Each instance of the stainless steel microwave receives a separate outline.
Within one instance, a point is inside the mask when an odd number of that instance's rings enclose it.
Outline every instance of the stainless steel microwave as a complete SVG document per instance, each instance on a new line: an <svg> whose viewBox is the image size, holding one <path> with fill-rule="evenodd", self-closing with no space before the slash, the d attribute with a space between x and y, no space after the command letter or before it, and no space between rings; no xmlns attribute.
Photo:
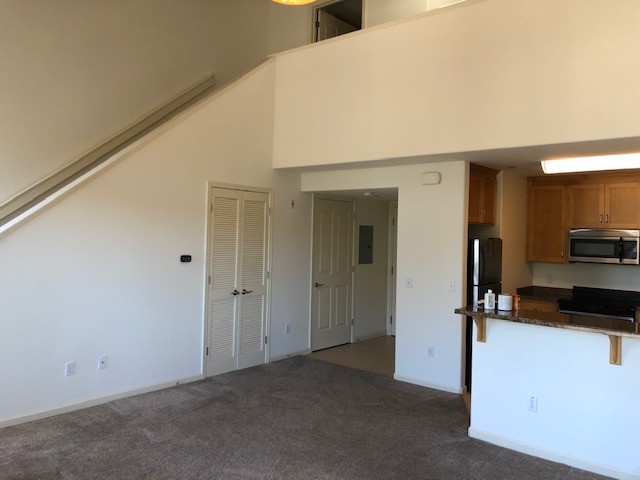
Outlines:
<svg viewBox="0 0 640 480"><path fill-rule="evenodd" d="M640 230L589 229L571 229L569 233L569 262L575 262L621 264L627 264L636 265L640 264L638 255L640 242Z"/></svg>

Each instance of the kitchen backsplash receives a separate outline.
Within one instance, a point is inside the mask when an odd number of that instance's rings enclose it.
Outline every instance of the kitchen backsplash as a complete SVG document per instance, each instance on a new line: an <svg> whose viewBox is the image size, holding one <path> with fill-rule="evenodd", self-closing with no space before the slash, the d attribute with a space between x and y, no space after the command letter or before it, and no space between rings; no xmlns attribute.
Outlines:
<svg viewBox="0 0 640 480"><path fill-rule="evenodd" d="M640 291L640 266L593 264L577 263L567 264L533 263L533 285L544 286L550 286L562 288L570 288L576 285L590 287Z"/></svg>

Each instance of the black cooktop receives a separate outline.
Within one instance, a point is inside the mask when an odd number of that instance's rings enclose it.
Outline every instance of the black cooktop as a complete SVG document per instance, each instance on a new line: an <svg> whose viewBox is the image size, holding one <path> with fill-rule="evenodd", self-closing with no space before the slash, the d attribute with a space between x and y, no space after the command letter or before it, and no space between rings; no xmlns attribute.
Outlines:
<svg viewBox="0 0 640 480"><path fill-rule="evenodd" d="M640 306L640 292L582 287L573 287L573 299L559 299L558 303L560 311L565 312L574 312L621 317L634 320L636 307Z"/></svg>

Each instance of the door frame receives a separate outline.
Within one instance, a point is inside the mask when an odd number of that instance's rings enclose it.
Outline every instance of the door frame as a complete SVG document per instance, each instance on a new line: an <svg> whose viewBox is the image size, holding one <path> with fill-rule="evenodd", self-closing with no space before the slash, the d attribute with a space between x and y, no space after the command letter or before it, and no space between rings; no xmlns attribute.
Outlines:
<svg viewBox="0 0 640 480"><path fill-rule="evenodd" d="M397 236L398 223L397 219L398 213L398 201L389 202L388 238L388 258L387 281L387 335L395 335L395 329L397 325L396 305L397 289ZM396 220L395 225L392 225L393 213L395 208ZM395 258L395 270L392 276L391 272L394 263ZM391 318L392 314L394 318L392 326L391 322ZM393 234L395 229L395 239Z"/></svg>
<svg viewBox="0 0 640 480"><path fill-rule="evenodd" d="M310 29L309 44L318 43L317 36L316 24L318 16L318 10L330 5L344 1L345 0L327 0L318 2L313 6L311 10L312 12L310 22ZM366 27L367 12L368 4L368 0L362 0L362 8L361 29L359 30L364 30Z"/></svg>
<svg viewBox="0 0 640 480"><path fill-rule="evenodd" d="M210 232L212 193L213 188L260 193L268 194L268 207L270 214L268 215L267 236L266 269L267 273L266 286L265 325L265 334L268 338L265 348L265 364L270 363L271 327L271 278L272 262L273 204L273 188L248 186L212 181L208 181L207 186L205 214L205 259L203 283L204 293L204 310L202 349L201 353L202 369L202 377L207 379L207 346L209 335L209 286L208 279L211 274L209 269L211 257L210 244Z"/></svg>
<svg viewBox="0 0 640 480"><path fill-rule="evenodd" d="M357 221L356 200L352 198L324 194L312 193L312 203L310 255L309 300L309 314L308 323L309 327L308 346L308 350L312 352L312 339L313 317L312 319L313 286L314 264L313 266L314 233L315 207L316 199L330 200L348 202L352 203L352 234L351 257L352 266L351 271L351 312L350 343L354 343L354 319L355 297L355 242L356 227Z"/></svg>

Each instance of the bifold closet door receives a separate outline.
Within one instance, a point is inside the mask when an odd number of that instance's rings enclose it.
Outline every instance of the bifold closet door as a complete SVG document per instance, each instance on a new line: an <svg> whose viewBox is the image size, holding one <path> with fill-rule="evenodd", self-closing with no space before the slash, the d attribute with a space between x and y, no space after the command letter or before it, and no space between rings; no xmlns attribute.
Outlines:
<svg viewBox="0 0 640 480"><path fill-rule="evenodd" d="M213 188L210 211L209 250L208 309L207 342L207 376L214 375L259 364L265 363L265 340L267 295L268 209L269 195L265 193L250 192L228 189Z"/></svg>

